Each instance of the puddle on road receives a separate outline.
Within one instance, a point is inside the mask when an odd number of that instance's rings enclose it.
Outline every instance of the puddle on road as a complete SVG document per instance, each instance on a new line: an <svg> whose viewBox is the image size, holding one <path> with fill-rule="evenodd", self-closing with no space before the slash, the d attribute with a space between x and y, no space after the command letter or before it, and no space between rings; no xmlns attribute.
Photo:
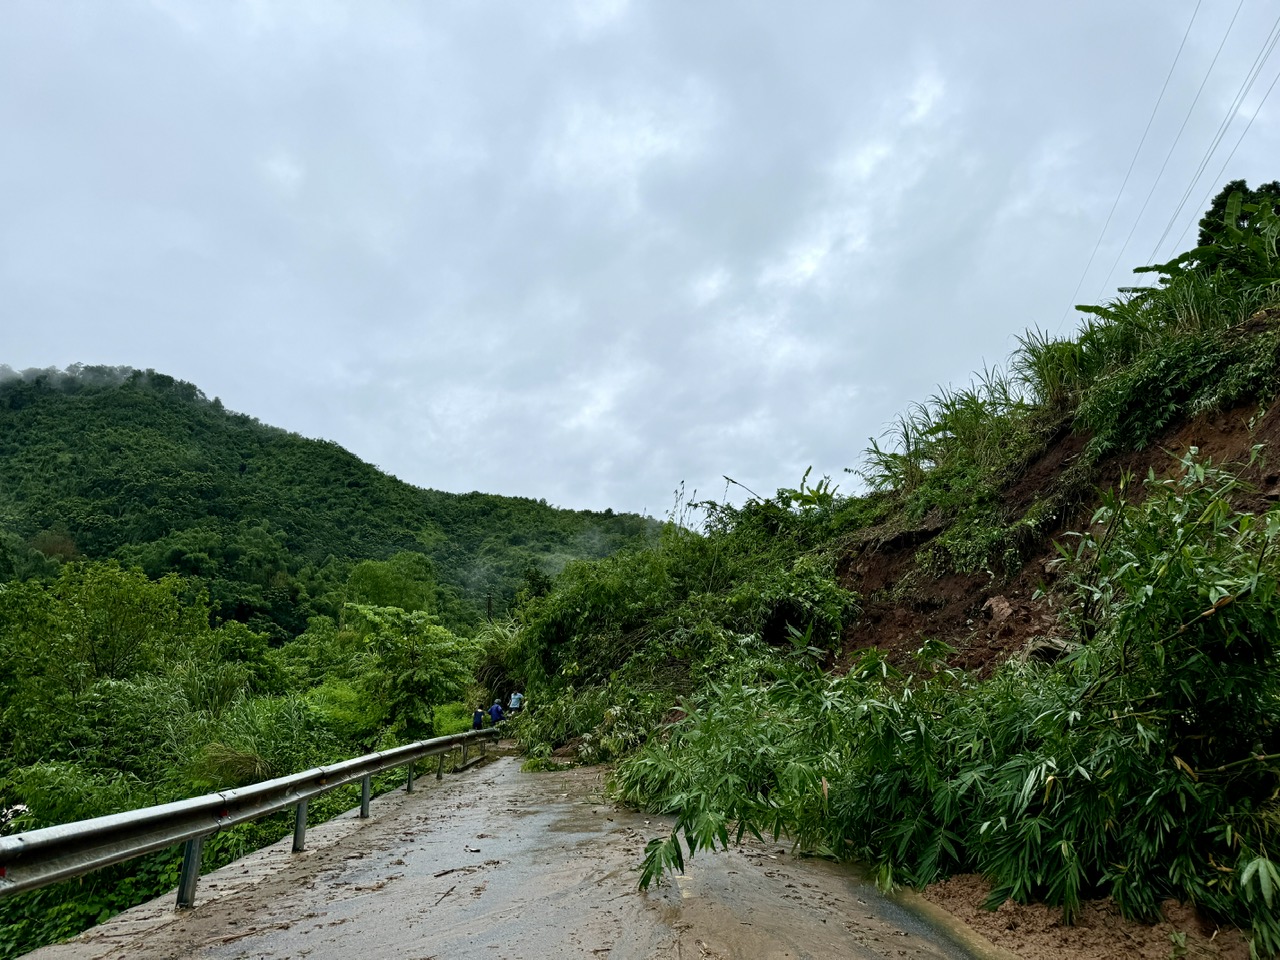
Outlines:
<svg viewBox="0 0 1280 960"><path fill-rule="evenodd" d="M975 955L907 909L851 876L846 868L821 861L801 860L773 848L752 845L690 860L687 873L673 878L672 886L679 899L661 908L664 922L680 933L681 942L702 951L701 956L802 958L838 956L864 958L882 957L961 960Z"/></svg>

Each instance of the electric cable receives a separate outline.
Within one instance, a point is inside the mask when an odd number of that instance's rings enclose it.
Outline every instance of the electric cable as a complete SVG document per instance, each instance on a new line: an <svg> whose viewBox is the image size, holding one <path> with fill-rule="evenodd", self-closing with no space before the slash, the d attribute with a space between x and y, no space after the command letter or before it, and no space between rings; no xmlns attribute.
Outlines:
<svg viewBox="0 0 1280 960"><path fill-rule="evenodd" d="M1219 171L1217 176L1211 183L1210 189L1200 204L1201 209L1207 203L1215 185L1221 178L1231 160L1234 156L1244 138L1272 92L1280 80L1280 71L1278 71L1241 134ZM1189 221L1179 238L1175 246L1180 245L1192 223L1197 221Z"/></svg>
<svg viewBox="0 0 1280 960"><path fill-rule="evenodd" d="M1224 115L1223 119L1167 223L1148 260L1149 264L1154 263L1161 248L1182 214L1183 210L1238 113L1241 106L1280 40L1280 16L1278 16L1262 45L1244 80ZM1214 179L1210 184L1210 194L1217 183Z"/></svg>
<svg viewBox="0 0 1280 960"><path fill-rule="evenodd" d="M1097 298L1101 302L1113 274L1125 252L1163 176L1208 81L1217 63L1245 1L1239 0L1237 7L1191 103L1177 133L1125 240L1105 278Z"/></svg>
<svg viewBox="0 0 1280 960"><path fill-rule="evenodd" d="M1116 197L1070 301L1064 310L1059 325L1059 330L1073 307L1120 201L1145 142L1177 64L1180 58L1203 1L1198 0L1165 80Z"/></svg>

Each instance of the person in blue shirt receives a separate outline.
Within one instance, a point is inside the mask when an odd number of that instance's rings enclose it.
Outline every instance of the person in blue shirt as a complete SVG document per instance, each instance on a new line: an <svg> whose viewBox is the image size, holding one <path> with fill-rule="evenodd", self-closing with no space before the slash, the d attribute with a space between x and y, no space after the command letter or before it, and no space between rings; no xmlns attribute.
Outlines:
<svg viewBox="0 0 1280 960"><path fill-rule="evenodd" d="M473 721L472 726L473 730L478 730L482 728L484 724L485 711L482 706L477 706L473 715Z"/></svg>
<svg viewBox="0 0 1280 960"><path fill-rule="evenodd" d="M504 713L499 701L495 700L488 712L492 723L495 726L504 719Z"/></svg>

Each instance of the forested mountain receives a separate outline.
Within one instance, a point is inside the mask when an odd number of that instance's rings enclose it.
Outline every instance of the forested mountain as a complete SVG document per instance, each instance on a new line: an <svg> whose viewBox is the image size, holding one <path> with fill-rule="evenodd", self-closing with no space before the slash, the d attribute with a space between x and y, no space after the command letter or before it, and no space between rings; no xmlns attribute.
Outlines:
<svg viewBox="0 0 1280 960"><path fill-rule="evenodd" d="M569 559L599 557L652 534L656 524L639 516L556 509L541 501L476 493L456 494L414 487L376 469L334 443L308 439L229 411L194 386L154 371L79 366L63 371L27 371L0 380L0 581L41 567L44 559L111 558L143 568L152 579L173 571L206 587L218 618L239 620L279 641L304 631L309 616L337 613L353 563L411 553L430 559L437 583L432 607L454 628L474 626L490 606L504 612L523 581L555 575Z"/></svg>

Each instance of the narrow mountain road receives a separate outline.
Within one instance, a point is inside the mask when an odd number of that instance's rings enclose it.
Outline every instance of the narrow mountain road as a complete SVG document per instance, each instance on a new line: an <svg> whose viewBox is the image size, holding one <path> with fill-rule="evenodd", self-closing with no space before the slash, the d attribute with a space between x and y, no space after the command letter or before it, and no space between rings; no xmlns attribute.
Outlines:
<svg viewBox="0 0 1280 960"><path fill-rule="evenodd" d="M367 822L348 816L311 829L305 854L290 855L287 840L201 879L196 909L175 914L170 897L136 908L70 942L27 955L34 960L261 960L287 957L314 960L541 960L547 958L878 958L949 960L996 955L958 930L945 933L832 864L794 859L779 845L748 844L729 852L693 858L686 874L649 894L636 891L637 869L646 840L670 828L667 822L615 808L602 798L602 772L588 768L537 774L521 773L517 758L503 757L488 765L438 783L423 779L420 791L379 798Z"/></svg>

